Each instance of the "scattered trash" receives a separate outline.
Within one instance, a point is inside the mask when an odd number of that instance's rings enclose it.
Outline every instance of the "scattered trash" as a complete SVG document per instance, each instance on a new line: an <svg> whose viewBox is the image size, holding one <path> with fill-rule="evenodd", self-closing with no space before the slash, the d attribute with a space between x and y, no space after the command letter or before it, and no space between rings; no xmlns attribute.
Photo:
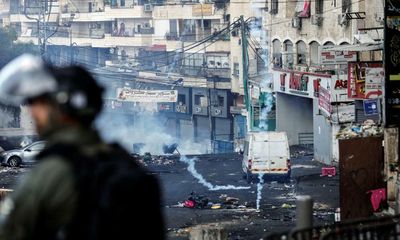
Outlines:
<svg viewBox="0 0 400 240"><path fill-rule="evenodd" d="M352 124L342 127L336 135L337 140L338 139L346 139L358 137L365 137L382 135L383 133L383 128L375 123L373 120L369 119L365 121L364 120L363 124Z"/></svg>
<svg viewBox="0 0 400 240"><path fill-rule="evenodd" d="M196 204L195 201L191 200L186 200L184 203L184 207L189 208L195 208Z"/></svg>
<svg viewBox="0 0 400 240"><path fill-rule="evenodd" d="M283 203L281 207L285 209L288 209L293 208L293 205L285 203L284 204Z"/></svg>
<svg viewBox="0 0 400 240"><path fill-rule="evenodd" d="M322 167L322 172L321 176L326 176L331 177L336 175L336 171L335 167Z"/></svg>
<svg viewBox="0 0 400 240"><path fill-rule="evenodd" d="M379 189L371 190L366 193L371 193L371 197L370 198L371 204L373 208L374 212L377 212L380 206L381 202L386 200L386 190L385 188L381 188Z"/></svg>
<svg viewBox="0 0 400 240"><path fill-rule="evenodd" d="M314 203L313 209L316 210L327 210L331 208L329 205L321 203Z"/></svg>
<svg viewBox="0 0 400 240"><path fill-rule="evenodd" d="M143 161L146 162L148 162L152 160L152 157L150 153L148 152L146 152L143 157Z"/></svg>
<svg viewBox="0 0 400 240"><path fill-rule="evenodd" d="M197 193L193 192L189 195L188 200L185 201L185 207L192 208L201 208L199 209L205 208L208 206L209 200L205 195L195 194Z"/></svg>
<svg viewBox="0 0 400 240"><path fill-rule="evenodd" d="M222 207L221 204L213 204L211 207L211 209L220 209Z"/></svg>

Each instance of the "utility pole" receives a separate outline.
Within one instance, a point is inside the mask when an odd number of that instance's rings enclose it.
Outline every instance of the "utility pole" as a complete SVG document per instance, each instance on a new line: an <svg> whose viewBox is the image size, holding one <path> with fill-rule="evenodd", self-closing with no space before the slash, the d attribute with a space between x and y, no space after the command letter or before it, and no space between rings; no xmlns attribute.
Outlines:
<svg viewBox="0 0 400 240"><path fill-rule="evenodd" d="M47 58L47 43L46 45L47 39L47 29L46 16L47 4L48 4L47 0L44 0L44 3L42 7L43 26L44 31L43 34L43 54L42 54L44 59L46 60Z"/></svg>
<svg viewBox="0 0 400 240"><path fill-rule="evenodd" d="M247 113L247 130L250 131L253 129L253 123L254 125L253 116L253 111L251 101L251 97L249 96L248 87L248 56L247 43L246 28L244 19L243 15L240 16L241 30L241 34L242 56L242 66L243 70L242 73L243 83L244 93L244 97Z"/></svg>

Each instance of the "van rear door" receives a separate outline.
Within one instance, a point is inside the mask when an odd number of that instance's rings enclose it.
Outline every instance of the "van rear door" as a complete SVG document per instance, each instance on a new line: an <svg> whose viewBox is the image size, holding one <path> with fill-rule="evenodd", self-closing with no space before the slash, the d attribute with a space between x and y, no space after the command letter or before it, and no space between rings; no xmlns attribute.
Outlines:
<svg viewBox="0 0 400 240"><path fill-rule="evenodd" d="M252 158L253 158L252 167L253 172L277 174L283 174L288 172L287 164L287 159L289 159L288 152L288 146L285 132L268 132L268 133L257 136L254 137L253 149Z"/></svg>
<svg viewBox="0 0 400 240"><path fill-rule="evenodd" d="M286 174L288 171L288 163L289 155L288 157L289 152L288 145L286 139L286 137L283 133L282 136L275 138L270 139L268 146L270 162L270 170L269 168L270 173L282 174Z"/></svg>

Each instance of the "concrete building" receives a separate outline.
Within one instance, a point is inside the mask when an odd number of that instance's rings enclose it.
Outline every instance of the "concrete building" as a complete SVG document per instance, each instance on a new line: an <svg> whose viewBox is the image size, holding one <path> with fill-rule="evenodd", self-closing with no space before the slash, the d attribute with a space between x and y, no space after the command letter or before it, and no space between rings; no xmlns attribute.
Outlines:
<svg viewBox="0 0 400 240"><path fill-rule="evenodd" d="M273 75L277 101L277 130L288 131L290 144L313 144L315 158L320 161L331 164L338 160L338 145L335 136L341 125L346 122L355 121L355 108L352 102L360 97L349 97L347 84L350 84L348 66L348 62L371 61L382 61L383 17L383 1L359 1L355 2L346 0L327 2L323 0L307 1L284 1L272 0L269 5L268 20L265 25L270 35L271 56L271 71ZM344 119L344 115L353 117ZM327 101L322 100L327 96Z"/></svg>
<svg viewBox="0 0 400 240"><path fill-rule="evenodd" d="M12 6L3 5L5 16L9 13L9 23L20 31L18 42L32 42L41 47L41 51L46 59L58 65L73 63L79 63L91 69L105 82L115 82L108 97L116 98L116 88L127 86L143 89L177 89L179 93L178 102L170 106L159 104L157 111L169 119L168 124L171 134L180 138L189 138L196 141L209 140L211 145L213 141L233 142L233 120L230 110L234 99L231 90L231 74L230 23L229 2L172 1L124 0L98 1L86 0L82 1L72 0L48 1L46 6L43 1L28 0L24 1L13 1Z"/></svg>

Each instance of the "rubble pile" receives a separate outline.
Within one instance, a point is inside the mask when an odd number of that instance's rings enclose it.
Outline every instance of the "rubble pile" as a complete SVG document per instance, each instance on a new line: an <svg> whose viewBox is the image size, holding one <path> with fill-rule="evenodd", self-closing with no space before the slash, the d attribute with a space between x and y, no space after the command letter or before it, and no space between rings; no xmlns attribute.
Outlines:
<svg viewBox="0 0 400 240"><path fill-rule="evenodd" d="M375 123L373 120L367 120L362 124L352 124L342 127L336 135L337 140L338 139L347 139L360 137L364 137L379 136L383 134L383 128Z"/></svg>
<svg viewBox="0 0 400 240"><path fill-rule="evenodd" d="M143 156L135 154L135 156L134 156L138 161L140 163L145 166L152 165L160 165L158 166L165 165L171 165L176 163L176 161L165 156L162 156L152 155L149 153L145 153Z"/></svg>
<svg viewBox="0 0 400 240"><path fill-rule="evenodd" d="M215 202L211 201L206 195L198 194L194 192L193 192L189 195L188 199L183 202L179 202L177 205L171 206L174 207L182 207L196 209L214 209L212 210L221 209L243 209L247 208L247 202L244 204L239 204L239 198L232 197L225 195L227 194L222 194L219 198L219 200Z"/></svg>

